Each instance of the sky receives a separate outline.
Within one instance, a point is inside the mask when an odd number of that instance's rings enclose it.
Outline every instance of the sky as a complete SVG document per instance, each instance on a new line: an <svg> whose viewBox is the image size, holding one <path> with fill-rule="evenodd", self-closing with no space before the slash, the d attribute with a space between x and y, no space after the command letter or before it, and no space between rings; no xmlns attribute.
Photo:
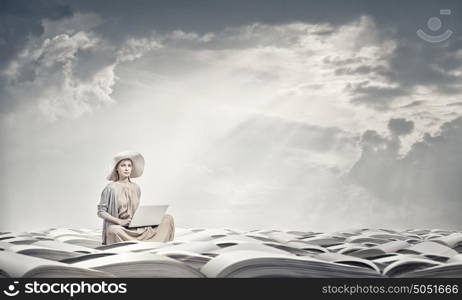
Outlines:
<svg viewBox="0 0 462 300"><path fill-rule="evenodd" d="M99 228L103 224L96 211L113 155L128 149L142 153L146 161L143 177L132 179L142 187L141 204L169 204L169 212L179 227L332 231L353 228L428 228L461 229L462 201L462 5L460 1L158 1L8 1L0 2L0 162L3 173L0 183L0 231L23 231L55 227L76 228Z"/></svg>

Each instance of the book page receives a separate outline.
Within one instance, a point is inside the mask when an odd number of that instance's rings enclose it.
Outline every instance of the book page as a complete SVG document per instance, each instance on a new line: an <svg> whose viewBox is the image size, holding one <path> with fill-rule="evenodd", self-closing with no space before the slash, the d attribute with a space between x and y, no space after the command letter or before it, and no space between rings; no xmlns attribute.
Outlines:
<svg viewBox="0 0 462 300"><path fill-rule="evenodd" d="M420 253L426 255L430 255L445 256L449 257L457 254L458 253L454 250L450 248L439 243L434 242L430 241L426 241L419 243L402 249L403 252L404 251L408 250L412 252Z"/></svg>
<svg viewBox="0 0 462 300"><path fill-rule="evenodd" d="M141 252L137 253L130 252L128 253L124 253L96 258L74 263L73 265L80 267L91 268L96 268L104 266L119 264L126 264L135 263L139 261L161 261L175 263L176 261L168 257L154 254L154 253L145 252Z"/></svg>
<svg viewBox="0 0 462 300"><path fill-rule="evenodd" d="M421 268L425 268L442 265L441 263L433 260L422 258L414 258L408 257L410 258L402 258L394 262L389 265L382 271L385 276L392 277L399 276L405 273Z"/></svg>
<svg viewBox="0 0 462 300"><path fill-rule="evenodd" d="M180 237L175 238L176 243L177 242L181 242L200 241L209 241L218 238L226 236L229 234L229 231L222 229L211 229L207 230L203 230L199 232L194 233L180 236Z"/></svg>
<svg viewBox="0 0 462 300"><path fill-rule="evenodd" d="M165 247L171 245L170 243L154 242L137 241L137 243L132 243L120 244L115 247L106 248L106 250L101 250L101 251L113 253L135 252L150 251Z"/></svg>
<svg viewBox="0 0 462 300"><path fill-rule="evenodd" d="M462 243L462 233L460 232L456 232L458 233L453 233L447 236L440 237L438 238L432 240L436 242L441 242L450 247L450 248L454 248L457 244Z"/></svg>
<svg viewBox="0 0 462 300"><path fill-rule="evenodd" d="M241 262L248 261L254 259L269 259L284 258L291 257L291 255L282 253L262 251L260 250L251 250L247 249L245 250L237 250L224 253L212 259L201 268L201 272L208 277L216 277L227 268L236 263ZM241 245L235 245L238 246L243 246Z"/></svg>
<svg viewBox="0 0 462 300"><path fill-rule="evenodd" d="M232 246L227 247L218 249L213 251L209 251L208 253L219 255L220 254L237 251L247 250L258 251L267 253L272 254L276 254L289 255L293 256L294 255L286 251L278 249L277 248L258 243L243 242L239 244Z"/></svg>
<svg viewBox="0 0 462 300"><path fill-rule="evenodd" d="M372 269L379 273L381 273L379 269L374 263L369 260L364 259L347 255L345 255L338 253L334 253L328 252L330 253L324 253L314 254L313 257L314 258L331 262L349 264L355 266L367 267Z"/></svg>
<svg viewBox="0 0 462 300"><path fill-rule="evenodd" d="M92 274L96 277L104 276L104 273L97 271L91 270L84 268L77 268L64 263L54 261L16 253L8 251L0 251L0 269L5 272L11 277L22 277L34 271L43 270L46 274L46 270L52 268L56 270L62 274L79 272L82 274L92 275Z"/></svg>
<svg viewBox="0 0 462 300"><path fill-rule="evenodd" d="M161 248L152 250L151 252L156 254L163 255L166 253L173 253L176 251L190 251L198 254L207 252L211 252L222 248L214 244L213 241L194 241L175 245L171 245L165 246Z"/></svg>
<svg viewBox="0 0 462 300"><path fill-rule="evenodd" d="M102 251L97 249L86 247L84 247L67 243L56 241L38 241L31 244L34 245L57 249L65 251L70 251L84 253L97 253Z"/></svg>

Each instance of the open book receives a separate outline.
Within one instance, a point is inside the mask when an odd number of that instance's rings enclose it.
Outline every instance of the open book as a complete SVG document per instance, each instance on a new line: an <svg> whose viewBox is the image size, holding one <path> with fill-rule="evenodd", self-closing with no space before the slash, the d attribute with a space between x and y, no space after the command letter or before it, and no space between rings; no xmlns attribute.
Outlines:
<svg viewBox="0 0 462 300"><path fill-rule="evenodd" d="M461 277L462 269L462 254L458 254L451 257L445 264L441 264L427 268L415 270L402 274L402 277L406 277L423 278L427 277L436 278L450 278Z"/></svg>
<svg viewBox="0 0 462 300"><path fill-rule="evenodd" d="M388 253L394 253L405 248L411 246L408 242L401 240L395 240L378 245L369 247L363 247L355 249L351 249L346 248L341 250L340 253L346 254L357 257L366 258L374 258L382 256Z"/></svg>
<svg viewBox="0 0 462 300"><path fill-rule="evenodd" d="M451 233L446 236L439 237L434 239L432 239L432 241L440 243L449 247L458 252L462 252L462 235L461 231L456 233Z"/></svg>
<svg viewBox="0 0 462 300"><path fill-rule="evenodd" d="M38 277L49 277L53 278L72 277L115 277L111 274L87 268L77 267L68 264L30 256L8 251L0 251L0 274L4 277L12 277L16 278L23 277L31 278Z"/></svg>
<svg viewBox="0 0 462 300"><path fill-rule="evenodd" d="M420 277L443 278L447 278L462 277L462 261L452 260L451 259L447 262L443 263L433 260L422 258L413 257L411 258L403 259L396 261L385 268L383 272L384 276L391 277L409 277L416 278Z"/></svg>
<svg viewBox="0 0 462 300"><path fill-rule="evenodd" d="M74 263L71 265L83 268L89 268L107 272L113 274L118 277L203 277L203 275L195 269L188 265L180 261L165 256L147 252L140 252L136 253L123 253L116 255L101 257Z"/></svg>
<svg viewBox="0 0 462 300"><path fill-rule="evenodd" d="M238 250L236 251L226 252L212 259L201 268L201 272L208 277L236 277L240 278L251 277L381 277L378 269L367 266L357 266L339 263L334 260L303 256L298 256L271 252L251 250Z"/></svg>

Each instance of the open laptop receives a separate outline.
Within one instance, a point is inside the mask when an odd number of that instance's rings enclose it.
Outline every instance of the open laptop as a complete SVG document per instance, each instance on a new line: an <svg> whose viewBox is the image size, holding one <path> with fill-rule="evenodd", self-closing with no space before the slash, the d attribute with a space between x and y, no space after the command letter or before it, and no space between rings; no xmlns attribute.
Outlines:
<svg viewBox="0 0 462 300"><path fill-rule="evenodd" d="M123 227L130 228L142 227L151 226L155 226L159 225L169 205L140 205L134 214L130 223Z"/></svg>

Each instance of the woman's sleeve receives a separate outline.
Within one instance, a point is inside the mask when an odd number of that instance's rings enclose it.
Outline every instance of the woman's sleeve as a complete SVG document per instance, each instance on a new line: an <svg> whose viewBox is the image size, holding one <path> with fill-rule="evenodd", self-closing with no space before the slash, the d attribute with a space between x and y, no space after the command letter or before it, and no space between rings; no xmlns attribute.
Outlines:
<svg viewBox="0 0 462 300"><path fill-rule="evenodd" d="M108 214L109 199L110 193L110 189L108 186L104 188L101 194L101 197L99 205L97 207L97 214L100 218L104 219L108 216L110 216L109 212Z"/></svg>

